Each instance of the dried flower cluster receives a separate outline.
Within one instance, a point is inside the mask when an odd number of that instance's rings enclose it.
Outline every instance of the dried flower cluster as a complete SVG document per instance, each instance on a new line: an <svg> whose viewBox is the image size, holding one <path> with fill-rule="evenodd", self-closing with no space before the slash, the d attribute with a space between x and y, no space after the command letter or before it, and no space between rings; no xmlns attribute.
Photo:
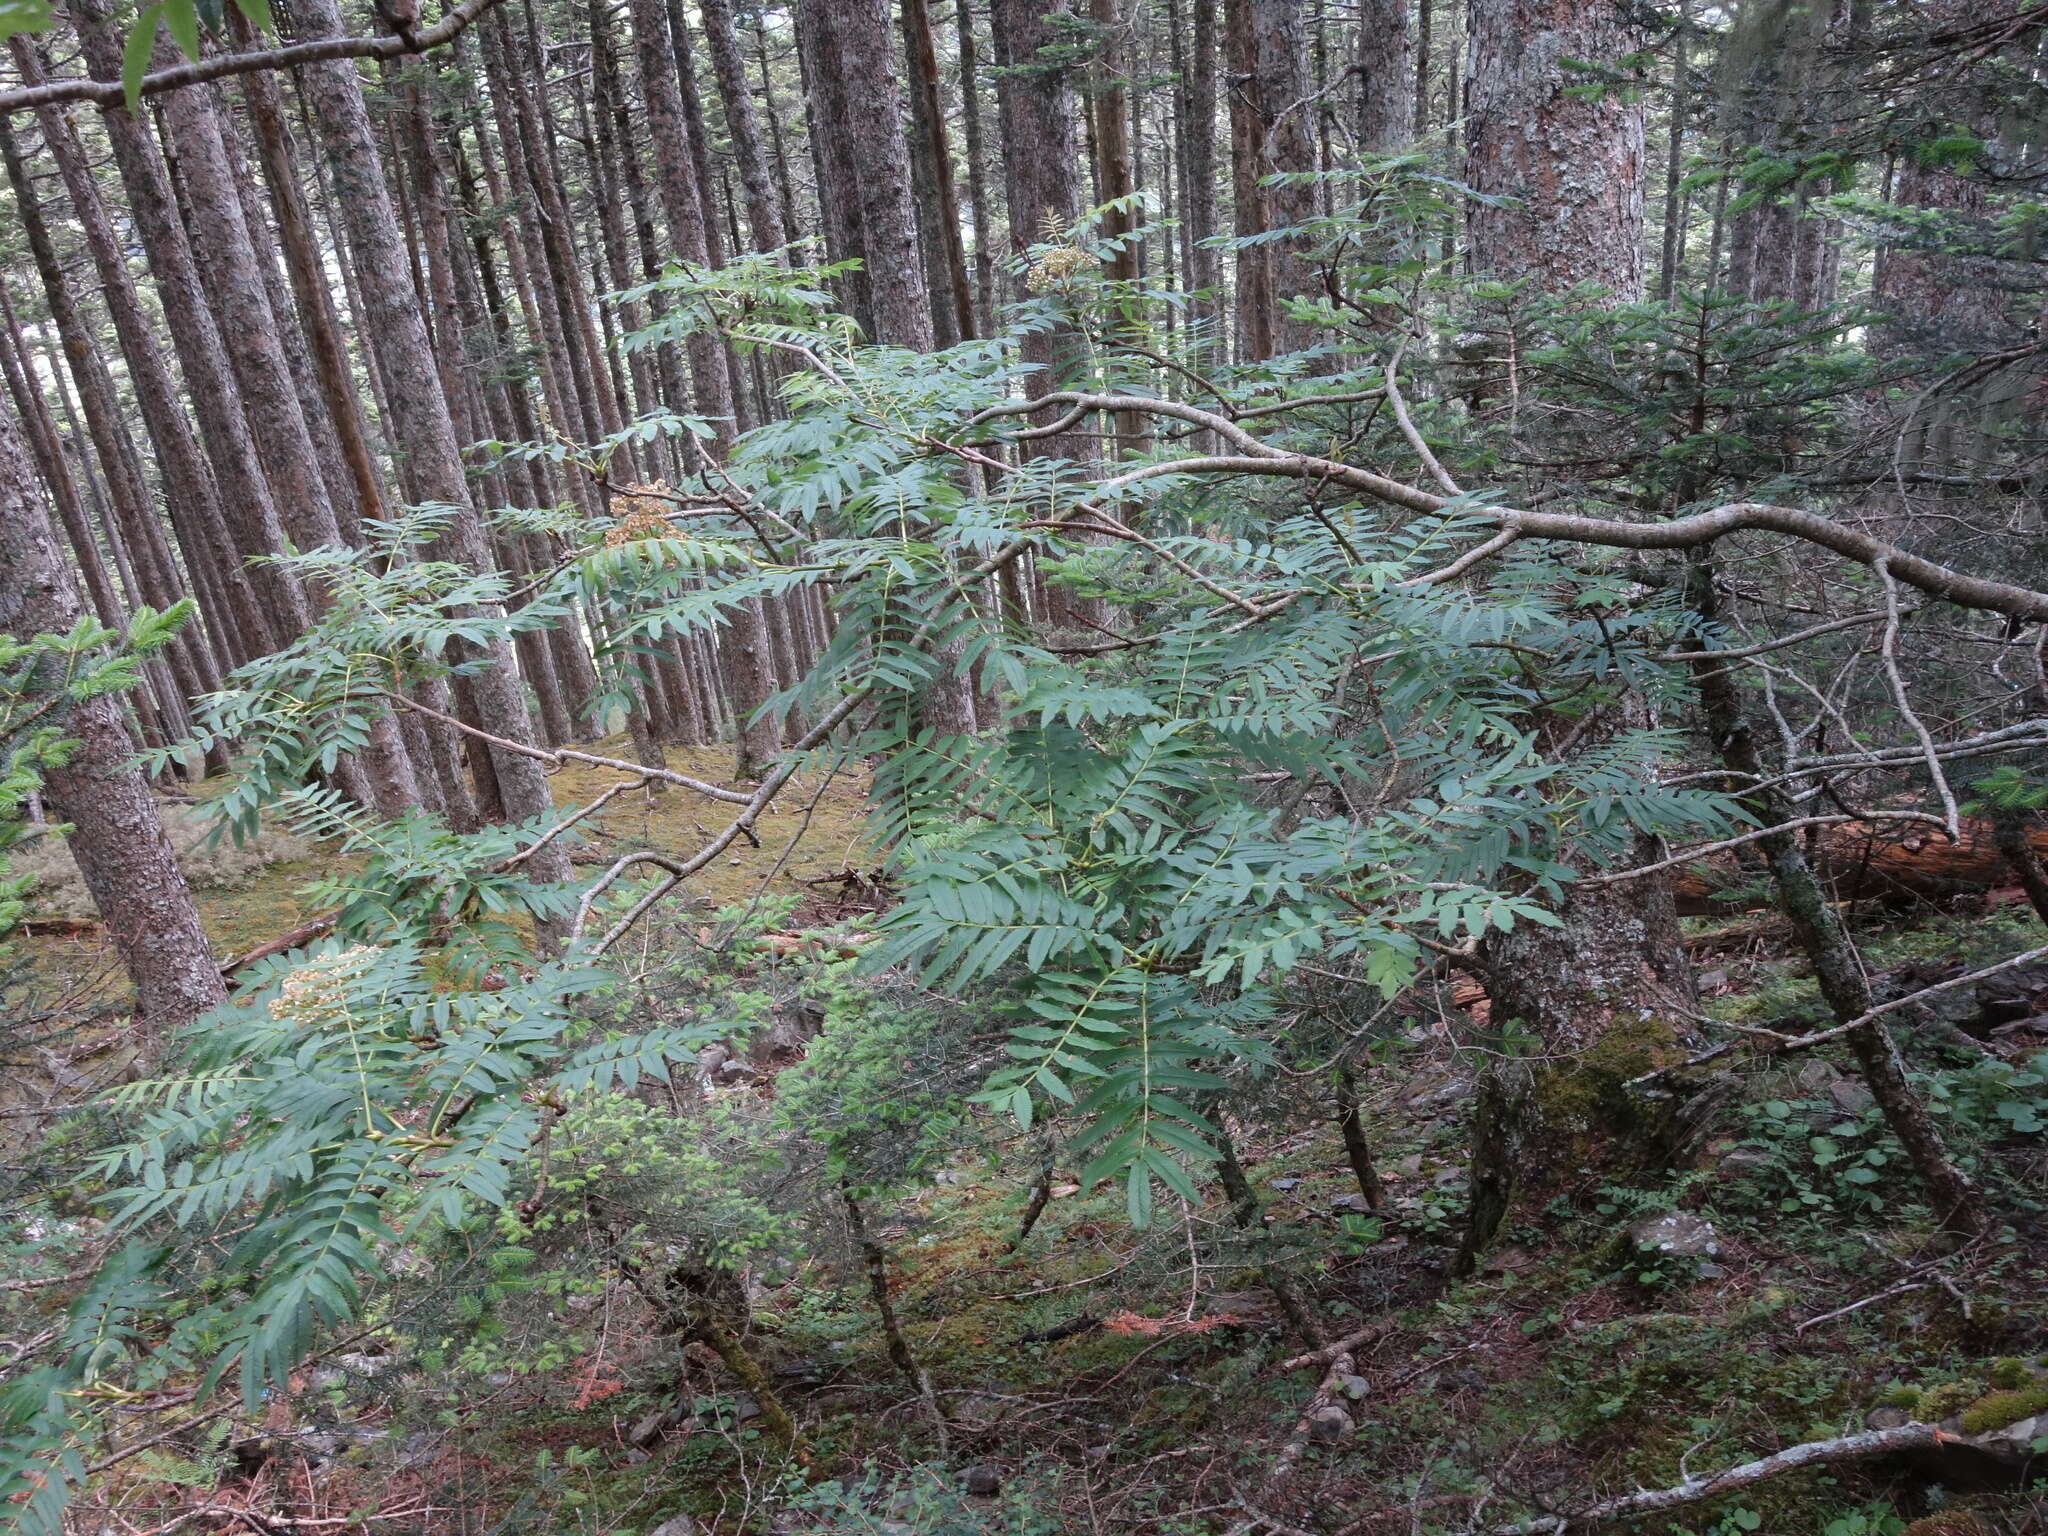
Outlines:
<svg viewBox="0 0 2048 1536"><path fill-rule="evenodd" d="M627 484L614 491L612 503L619 520L604 534L607 547L617 547L642 540L674 538L680 536L677 528L667 515L665 497L666 487L656 484Z"/></svg>
<svg viewBox="0 0 2048 1536"><path fill-rule="evenodd" d="M269 1005L270 1016L276 1021L294 1023L305 1029L327 1028L347 1020L351 983L366 970L381 952L376 946L356 945L327 955L316 956L285 977L279 995Z"/></svg>

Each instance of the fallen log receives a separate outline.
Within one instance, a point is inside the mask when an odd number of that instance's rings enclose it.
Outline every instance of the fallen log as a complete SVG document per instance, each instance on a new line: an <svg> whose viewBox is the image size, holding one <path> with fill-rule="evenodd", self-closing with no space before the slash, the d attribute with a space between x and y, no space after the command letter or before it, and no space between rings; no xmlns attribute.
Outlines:
<svg viewBox="0 0 2048 1536"><path fill-rule="evenodd" d="M1832 899L1888 907L1945 903L2015 884L2015 875L1996 846L1990 822L1963 821L1961 838L1952 842L1941 832L1913 822L1852 822L1820 830L1807 844L1816 872ZM1759 863L1743 864L1732 855L1722 855L1683 872L1676 883L1680 915L1727 915L1776 905L1776 894ZM2037 856L2048 856L2048 829L2033 829L2028 840Z"/></svg>

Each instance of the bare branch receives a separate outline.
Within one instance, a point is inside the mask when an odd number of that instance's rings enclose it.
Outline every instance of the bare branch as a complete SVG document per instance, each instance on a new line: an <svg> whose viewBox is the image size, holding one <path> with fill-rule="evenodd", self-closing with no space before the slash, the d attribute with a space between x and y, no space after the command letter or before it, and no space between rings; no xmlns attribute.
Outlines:
<svg viewBox="0 0 2048 1536"><path fill-rule="evenodd" d="M1773 1032L1750 1030L1742 1039L1726 1042L1674 1065L1656 1069L1629 1081L1626 1087L1635 1091L1669 1075L1709 1064L1748 1047L1773 1056L1811 1049L1851 1034L1888 1014L1918 1006L1933 996L2048 957L2048 945L2022 952L1996 964L1933 984L1873 1008L1841 1024L1802 1036L1786 1036Z"/></svg>
<svg viewBox="0 0 2048 1536"><path fill-rule="evenodd" d="M1892 577L1889 556L1873 561L1873 569L1883 583L1886 619L1880 643L1880 657L1897 706L1920 742L1926 766L1943 805L1947 827L1952 841L1960 837L1960 818L1957 802L1941 766L1940 755L1932 734L1911 705L1897 658L1897 643L1902 625L1897 584Z"/></svg>
<svg viewBox="0 0 2048 1536"><path fill-rule="evenodd" d="M350 58L390 59L426 52L452 41L495 6L500 0L463 0L431 27L408 34L319 39L252 53L219 54L144 75L140 83L140 94L149 95L240 74ZM11 113L51 104L82 101L108 107L122 106L127 98L120 81L66 79L0 92L0 113Z"/></svg>
<svg viewBox="0 0 2048 1536"><path fill-rule="evenodd" d="M1526 538L1635 550L1695 549L1739 532L1773 532L1797 538L1868 566L1883 560L1892 578L1963 607L1999 612L2025 620L2048 621L2048 592L1969 575L1910 554L1885 541L1816 513L1758 502L1736 502L1660 522L1632 523L1568 513L1554 513L1483 504L1457 508L1452 499L1365 469L1324 458L1274 448L1226 417L1187 404L1138 396L1057 391L1035 401L1010 403L979 413L972 421L1077 405L1096 410L1147 413L1205 426L1244 451L1241 455L1199 456L1142 466L1101 484L1102 495L1139 481L1173 475L1206 474L1264 475L1335 483L1399 508L1425 513L1458 510Z"/></svg>
<svg viewBox="0 0 2048 1536"><path fill-rule="evenodd" d="M1657 1512L1717 1497L1784 1473L1814 1466L1832 1466L1936 1445L1945 1435L1933 1424L1914 1423L1887 1429L1866 1431L1825 1441L1805 1442L1765 1457L1663 1489L1643 1490L1598 1503L1570 1514L1551 1515L1491 1528L1490 1536L1559 1536L1567 1531Z"/></svg>
<svg viewBox="0 0 2048 1536"><path fill-rule="evenodd" d="M397 705L424 714L499 749L539 761L558 769L568 762L581 762L634 775L641 782L652 779L691 789L710 798L739 805L750 805L754 797L669 770L567 748L549 750L499 737L425 705L397 691L378 689L378 693Z"/></svg>
<svg viewBox="0 0 2048 1536"><path fill-rule="evenodd" d="M1687 864L1704 857L1772 837L1812 827L1871 821L1910 821L1930 825L1956 839L1958 834L1950 831L1942 819L1922 812L1874 810L1855 814L1829 814L1799 818L1691 849L1651 864L1585 878L1579 883L1590 886L1606 885L1641 878Z"/></svg>

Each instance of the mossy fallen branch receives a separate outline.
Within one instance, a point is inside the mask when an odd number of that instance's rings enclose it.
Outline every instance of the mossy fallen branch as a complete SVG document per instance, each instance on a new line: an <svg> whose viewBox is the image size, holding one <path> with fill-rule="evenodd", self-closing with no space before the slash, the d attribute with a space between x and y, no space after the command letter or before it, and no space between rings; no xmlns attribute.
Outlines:
<svg viewBox="0 0 2048 1536"><path fill-rule="evenodd" d="M1787 1472L1819 1466L1833 1466L1936 1445L1946 1436L1933 1424L1913 1423L1791 1446L1772 1455L1663 1489L1643 1490L1595 1504L1574 1513L1548 1515L1525 1521L1492 1527L1489 1536L1552 1536L1663 1511L1731 1493Z"/></svg>

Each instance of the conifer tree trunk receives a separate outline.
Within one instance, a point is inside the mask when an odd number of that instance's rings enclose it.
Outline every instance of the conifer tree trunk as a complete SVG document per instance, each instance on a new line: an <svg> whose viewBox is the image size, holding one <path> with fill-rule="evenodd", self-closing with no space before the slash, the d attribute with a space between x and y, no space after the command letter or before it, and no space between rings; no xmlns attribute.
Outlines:
<svg viewBox="0 0 2048 1536"><path fill-rule="evenodd" d="M101 695L77 705L60 723L77 745L63 765L47 770L43 794L53 813L75 829L65 838L136 991L136 1009L145 1055L163 1034L182 1028L226 999L226 989L147 784L131 763L133 750L117 699ZM10 417L0 413L0 570L0 630L23 642L40 633L66 633L78 618L79 601L35 485L34 474Z"/></svg>
<svg viewBox="0 0 2048 1536"><path fill-rule="evenodd" d="M1184 56L1179 54L1182 36L1177 20L1169 19L1178 58L1174 124L1182 192L1183 270L1185 288L1198 296L1191 305L1191 319L1220 315L1221 268L1219 254L1205 243L1218 233L1215 150L1217 102L1217 65L1216 32L1217 0L1190 0Z"/></svg>
<svg viewBox="0 0 2048 1536"><path fill-rule="evenodd" d="M1049 228L1064 230L1077 220L1081 209L1075 105L1071 73L1058 52L1064 33L1047 18L1067 10L1046 0L992 0L991 13L1000 128L1011 253L1018 255L1045 237ZM1038 330L1021 342L1022 361L1040 366L1026 388L1036 396L1059 386L1073 364L1079 338L1067 327ZM1073 457L1068 440L1044 439L1046 453Z"/></svg>
<svg viewBox="0 0 2048 1536"><path fill-rule="evenodd" d="M706 203L700 194L681 93L675 75L666 8L660 0L632 0L631 15L646 115L646 131L655 156L658 188L674 254L686 261L707 262ZM737 726L736 777L757 777L781 746L781 733L774 718L754 716L775 690L772 650L759 599L749 599L732 612L722 648ZM687 348L697 411L712 419L716 432L715 451L722 454L732 441L733 400L724 347L717 335L693 334Z"/></svg>
<svg viewBox="0 0 2048 1536"><path fill-rule="evenodd" d="M758 251L774 250L785 243L782 206L766 152L730 0L701 0L699 9L709 58L723 107L728 133L745 196L749 235Z"/></svg>
<svg viewBox="0 0 2048 1536"><path fill-rule="evenodd" d="M380 519L385 515L382 477L368 442L368 433L303 188L300 183L297 156L276 80L266 71L253 71L242 78L244 97L277 227L288 277L311 350L317 383L354 491L353 520ZM230 8L238 39L245 47L257 41L245 18ZM346 535L351 519L338 504L336 512Z"/></svg>
<svg viewBox="0 0 2048 1536"><path fill-rule="evenodd" d="M286 546L282 524L249 429L242 401L160 158L146 124L122 105L101 109L103 122L155 280L205 448L212 463L236 550L243 559L276 554ZM286 567L264 563L253 568L252 581L262 599L266 646L271 649L309 626L312 615L300 583ZM74 8L86 61L96 79L118 80L122 69L122 25L113 20L107 0L79 0Z"/></svg>
<svg viewBox="0 0 2048 1536"><path fill-rule="evenodd" d="M1642 296L1644 106L1619 91L1573 95L1587 79L1565 61L1610 65L1642 48L1644 36L1631 11L1611 0L1470 0L1466 108L1467 132L1466 180L1474 189L1513 201L1469 206L1467 226L1473 269L1507 279L1534 278L1544 291L1562 292L1579 283L1598 283L1624 302Z"/></svg>
<svg viewBox="0 0 2048 1536"><path fill-rule="evenodd" d="M131 542L132 574L141 600L162 609L183 595L185 588L156 519L155 508L105 360L77 306L10 126L0 122L0 154L14 192L21 228L36 266L71 376L76 381L90 436L103 471L113 518L108 530ZM217 669L200 631L169 649L169 665L175 680L165 679L174 722L187 722L186 701L219 685ZM68 531L75 535L83 528L70 520L76 498L66 499L52 479L53 494ZM52 475L66 473L60 457L53 464ZM34 421L24 406L24 421Z"/></svg>
<svg viewBox="0 0 2048 1536"><path fill-rule="evenodd" d="M1991 1225L1981 1190L1948 1154L1941 1129L1908 1080L1896 1046L1880 1021L1853 1030L1846 1041L1887 1125L1903 1147L1941 1226L1966 1236L1984 1233ZM1829 899L1797 837L1788 831L1758 840L1778 893L1780 908L1811 965L1823 999L1839 1024L1867 1015L1877 1001L1839 909ZM1781 824L1792 814L1768 774L1729 665L1703 659L1692 664L1711 739L1722 762L1741 783L1767 786L1744 798L1762 826ZM1687 582L1693 606L1709 627L1719 618L1713 565L1704 558L1695 561Z"/></svg>
<svg viewBox="0 0 2048 1536"><path fill-rule="evenodd" d="M5 277L0 275L0 367L36 463L78 563L97 620L110 629L121 628L125 608L115 592L45 400L25 365L26 351Z"/></svg>
<svg viewBox="0 0 2048 1536"><path fill-rule="evenodd" d="M404 249L355 67L350 61L329 61L305 67L305 85L336 178L338 213L359 256L363 282L365 343L382 355L392 406L391 431L427 498L457 509L443 540L446 555L475 571L493 568L489 547L469 494L460 452L418 299L408 279ZM491 663L469 681L482 728L513 743L531 744L534 733L512 647L501 639L486 648ZM539 764L514 750L478 747L472 755L491 766L508 815L521 822L550 818L553 800ZM296 11L307 38L337 36L344 30L333 0L301 0ZM536 880L559 881L569 877L566 853L553 842L528 861Z"/></svg>
<svg viewBox="0 0 2048 1536"><path fill-rule="evenodd" d="M968 0L955 0L956 31L962 94L962 127L969 193L974 222L975 314L977 336L992 336L995 332L996 285L995 264L997 212L989 190L978 47L973 7Z"/></svg>
<svg viewBox="0 0 2048 1536"><path fill-rule="evenodd" d="M925 234L925 265L930 278L935 337L942 347L977 334L961 226L956 181L928 0L902 0L901 19L905 42L907 93L912 109L914 144L913 167L921 167L919 182L929 186L929 203L921 184L919 222Z"/></svg>
<svg viewBox="0 0 2048 1536"><path fill-rule="evenodd" d="M903 103L892 43L887 0L801 0L798 25L812 36L807 51L820 111L819 128L834 147L837 162L829 184L821 180L821 197L846 204L857 235L857 253L868 277L873 339L917 351L931 351L934 341L927 276L920 254L909 149L903 129Z"/></svg>
<svg viewBox="0 0 2048 1536"><path fill-rule="evenodd" d="M274 647L269 624L246 570L235 556L215 478L178 398L178 389L148 320L66 108L46 105L36 115L93 263L165 489L170 516L189 570L206 606L213 644L209 650L207 631L193 625L192 642L206 677ZM10 40L15 60L28 84L45 79L39 50L24 36Z"/></svg>
<svg viewBox="0 0 2048 1536"><path fill-rule="evenodd" d="M1241 238L1305 223L1317 212L1313 185L1265 186L1265 179L1276 174L1315 171L1318 158L1310 114L1313 109L1307 40L1300 0L1225 0L1236 235ZM1305 258L1300 240L1270 241L1239 250L1237 261L1237 335L1240 360L1260 360L1303 349L1314 341L1314 331L1283 313L1284 300L1320 293L1320 275Z"/></svg>
<svg viewBox="0 0 2048 1536"><path fill-rule="evenodd" d="M1401 149L1417 137L1414 124L1417 109L1416 86L1416 55L1411 36L1407 0L1363 0L1359 18L1359 88L1357 122L1358 149L1368 153L1389 153Z"/></svg>
<svg viewBox="0 0 2048 1536"><path fill-rule="evenodd" d="M225 348L255 445L281 519L294 543L302 550L341 544L341 535L280 337L289 317L274 314L262 280L255 240L260 233L245 225L240 189L229 165L216 88L204 85L166 93L160 100L191 213L189 231L200 280L210 298L220 331L234 343Z"/></svg>

